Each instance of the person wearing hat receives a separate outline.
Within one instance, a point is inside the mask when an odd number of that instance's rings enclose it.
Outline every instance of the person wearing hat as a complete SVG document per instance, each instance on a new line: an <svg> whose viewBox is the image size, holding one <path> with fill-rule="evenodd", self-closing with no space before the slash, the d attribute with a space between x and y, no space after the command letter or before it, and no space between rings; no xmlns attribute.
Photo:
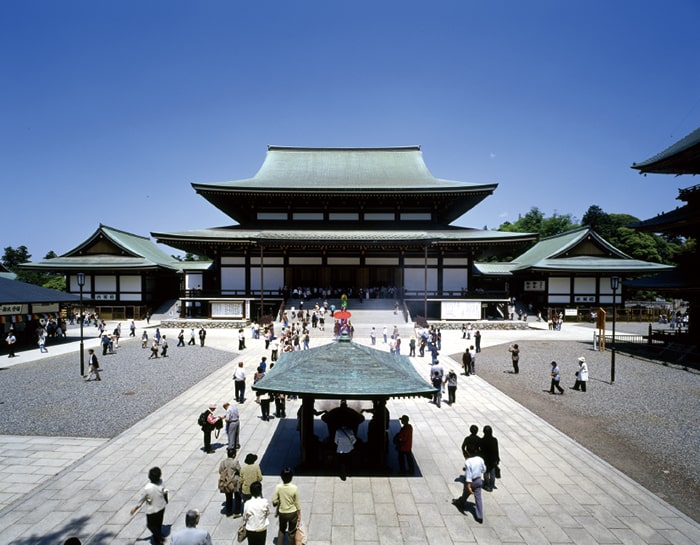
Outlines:
<svg viewBox="0 0 700 545"><path fill-rule="evenodd" d="M588 370L586 361L584 357L578 357L579 368L576 374L576 380L574 386L571 388L575 390L580 390L586 393L586 384L588 380Z"/></svg>
<svg viewBox="0 0 700 545"><path fill-rule="evenodd" d="M262 482L263 478L259 464L256 463L258 456L252 453L248 453L244 460L244 464L241 468L240 472L241 488L241 495L243 502L247 501L251 496L250 485L255 482Z"/></svg>
<svg viewBox="0 0 700 545"><path fill-rule="evenodd" d="M185 516L185 522L186 528L174 533L171 538L171 545L212 545L212 540L208 531L196 528L200 518L200 513L196 510L188 510Z"/></svg>
<svg viewBox="0 0 700 545"><path fill-rule="evenodd" d="M412 453L412 427L409 423L409 417L406 415L402 415L400 421L402 426L399 432L395 435L393 440L398 452L398 458L399 468L401 473L406 473L406 465L408 465L408 472L413 475L414 471L414 463Z"/></svg>
<svg viewBox="0 0 700 545"><path fill-rule="evenodd" d="M207 409L200 418L200 424L202 428L204 441L204 451L207 453L213 453L211 446L211 433L216 427L217 423L221 418L214 415L214 412L218 406L214 403L210 403ZM202 424L201 420L205 420Z"/></svg>

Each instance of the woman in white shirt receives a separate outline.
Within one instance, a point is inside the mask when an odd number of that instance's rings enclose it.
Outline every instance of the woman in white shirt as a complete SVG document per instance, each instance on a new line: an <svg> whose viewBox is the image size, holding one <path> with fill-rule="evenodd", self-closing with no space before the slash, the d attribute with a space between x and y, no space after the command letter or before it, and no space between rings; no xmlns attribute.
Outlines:
<svg viewBox="0 0 700 545"><path fill-rule="evenodd" d="M246 527L248 543L251 545L264 545L266 540L267 530L269 523L270 505L267 499L262 497L262 485L259 481L251 484L250 489L252 497L245 502L243 516L243 523Z"/></svg>

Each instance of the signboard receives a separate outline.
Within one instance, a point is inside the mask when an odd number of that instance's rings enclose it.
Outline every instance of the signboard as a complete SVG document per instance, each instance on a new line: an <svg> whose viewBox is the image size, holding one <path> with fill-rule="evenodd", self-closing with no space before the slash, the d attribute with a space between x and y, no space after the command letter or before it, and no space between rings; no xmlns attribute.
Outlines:
<svg viewBox="0 0 700 545"><path fill-rule="evenodd" d="M28 309L28 305L24 304L0 304L0 315L26 314L29 313Z"/></svg>
<svg viewBox="0 0 700 545"><path fill-rule="evenodd" d="M481 301L443 301L441 304L441 319L446 320L481 320Z"/></svg>
<svg viewBox="0 0 700 545"><path fill-rule="evenodd" d="M95 294L94 299L94 300L99 301L115 301L116 299L116 294L112 293L103 293L101 294Z"/></svg>
<svg viewBox="0 0 700 545"><path fill-rule="evenodd" d="M576 317L578 313L577 309L575 308L566 308L564 311L564 315L567 316L572 316Z"/></svg>
<svg viewBox="0 0 700 545"><path fill-rule="evenodd" d="M545 281L524 281L524 291L545 291Z"/></svg>
<svg viewBox="0 0 700 545"><path fill-rule="evenodd" d="M52 303L50 304L32 304L32 313L54 313L59 311L59 303Z"/></svg>
<svg viewBox="0 0 700 545"><path fill-rule="evenodd" d="M241 300L240 302L212 302L211 305L212 312L211 313L212 318L242 318L244 315L244 304Z"/></svg>

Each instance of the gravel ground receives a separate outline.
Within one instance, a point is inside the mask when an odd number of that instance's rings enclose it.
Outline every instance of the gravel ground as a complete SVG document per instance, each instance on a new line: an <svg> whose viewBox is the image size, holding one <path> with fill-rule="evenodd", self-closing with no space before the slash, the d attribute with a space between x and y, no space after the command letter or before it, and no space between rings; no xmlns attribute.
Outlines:
<svg viewBox="0 0 700 545"><path fill-rule="evenodd" d="M208 347L193 346L175 349L176 342L170 341L169 357L147 360L150 349L142 349L139 341L132 339L122 342L116 353L103 356L97 351L103 380L87 382L79 379L79 359L76 353L55 356L42 360L0 369L0 434L108 438L114 437L233 359L234 354Z"/></svg>
<svg viewBox="0 0 700 545"><path fill-rule="evenodd" d="M617 354L615 384L610 384L610 352L593 352L590 343L558 341L554 337L552 342L542 341L520 342L520 374L513 374L508 345L487 347L478 355L476 372L479 376L626 474L694 519L700 521L700 437L696 420L700 414L700 373L680 369ZM590 375L587 393L572 390L580 356L586 357ZM565 389L565 395L549 395L551 360L557 361L561 371L561 384ZM453 358L461 362L461 354L454 354Z"/></svg>

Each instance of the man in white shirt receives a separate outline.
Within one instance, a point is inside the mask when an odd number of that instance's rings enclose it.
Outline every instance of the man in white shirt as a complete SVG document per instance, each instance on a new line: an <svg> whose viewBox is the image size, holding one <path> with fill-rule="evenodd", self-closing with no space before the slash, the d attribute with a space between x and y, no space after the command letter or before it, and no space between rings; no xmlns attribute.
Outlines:
<svg viewBox="0 0 700 545"><path fill-rule="evenodd" d="M347 426L343 426L336 430L334 440L337 446L337 451L340 468L340 474L341 480L346 481L348 469L351 459L351 454L354 449L356 438L352 429Z"/></svg>
<svg viewBox="0 0 700 545"><path fill-rule="evenodd" d="M485 462L480 456L472 455L467 449L467 458L465 462L465 482L463 494L460 498L453 500L453 504L457 506L462 510L465 506L467 498L473 494L475 499L475 519L479 524L483 523L483 508L482 497L483 475L486 470Z"/></svg>
<svg viewBox="0 0 700 545"><path fill-rule="evenodd" d="M238 403L243 403L245 399L245 385L246 375L243 362L239 362L238 366L234 372L233 377L235 389L235 398Z"/></svg>

